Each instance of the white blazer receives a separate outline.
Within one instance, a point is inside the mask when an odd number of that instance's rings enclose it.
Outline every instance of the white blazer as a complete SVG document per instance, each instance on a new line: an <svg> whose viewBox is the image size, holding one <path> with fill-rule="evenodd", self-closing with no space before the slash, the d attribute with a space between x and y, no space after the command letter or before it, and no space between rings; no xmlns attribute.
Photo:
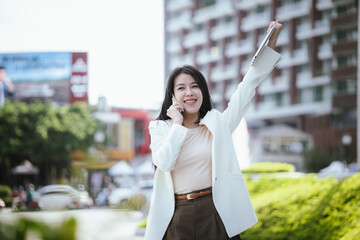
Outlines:
<svg viewBox="0 0 360 240"><path fill-rule="evenodd" d="M243 176L239 167L232 141L232 134L240 122L247 110L255 93L255 89L263 79L265 79L275 66L280 59L280 55L269 47L266 47L256 63L249 69L244 78L231 98L226 110L222 113L214 109L208 112L200 122L200 125L205 125L212 134L212 176L213 198L214 204L224 224L228 235L232 237L251 227L257 223L257 219ZM173 184L171 174L181 147L187 134L188 129L178 124L173 124L172 120L154 121L150 122L149 127L151 138L152 161L157 167L154 177L154 187L152 195L145 234L145 240L158 240L162 239L173 216L175 204Z"/></svg>

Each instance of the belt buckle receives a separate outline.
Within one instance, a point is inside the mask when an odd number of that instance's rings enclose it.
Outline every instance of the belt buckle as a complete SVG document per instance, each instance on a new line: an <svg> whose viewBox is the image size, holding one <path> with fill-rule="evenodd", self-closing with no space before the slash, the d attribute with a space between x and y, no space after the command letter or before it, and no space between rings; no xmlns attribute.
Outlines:
<svg viewBox="0 0 360 240"><path fill-rule="evenodd" d="M187 200L191 200L196 198L197 197L192 197L192 194L188 194L186 195L187 199Z"/></svg>

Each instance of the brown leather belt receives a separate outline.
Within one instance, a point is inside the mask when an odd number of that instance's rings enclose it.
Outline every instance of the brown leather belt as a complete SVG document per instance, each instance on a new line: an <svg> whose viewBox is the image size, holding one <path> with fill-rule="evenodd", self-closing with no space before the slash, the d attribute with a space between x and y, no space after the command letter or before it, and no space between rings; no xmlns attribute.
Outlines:
<svg viewBox="0 0 360 240"><path fill-rule="evenodd" d="M177 200L188 199L186 200L196 199L196 198L208 195L212 193L212 192L211 188L210 190L202 191L194 193L190 193L185 195L175 195L175 197Z"/></svg>

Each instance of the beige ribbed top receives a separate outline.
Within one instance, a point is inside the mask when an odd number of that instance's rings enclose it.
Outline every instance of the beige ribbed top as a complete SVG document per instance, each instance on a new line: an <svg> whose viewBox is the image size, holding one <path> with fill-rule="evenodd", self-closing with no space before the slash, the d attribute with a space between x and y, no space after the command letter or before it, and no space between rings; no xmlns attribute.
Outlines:
<svg viewBox="0 0 360 240"><path fill-rule="evenodd" d="M182 194L210 187L212 186L211 180L212 178L211 151L211 147L212 137L211 133L206 126L202 125L189 130L185 140L181 148L173 170L171 171L174 188L174 192L177 194Z"/></svg>

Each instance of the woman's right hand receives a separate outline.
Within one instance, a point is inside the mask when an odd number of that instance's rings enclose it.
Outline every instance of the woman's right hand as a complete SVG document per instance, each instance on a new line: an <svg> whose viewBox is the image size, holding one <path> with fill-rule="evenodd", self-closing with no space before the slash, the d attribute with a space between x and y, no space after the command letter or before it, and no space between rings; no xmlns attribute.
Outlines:
<svg viewBox="0 0 360 240"><path fill-rule="evenodd" d="M283 26L280 22L279 20L275 20L277 21L272 21L269 26L267 31L268 31L273 27L275 28L274 32L270 38L269 41L268 46L272 48L273 49L275 49L276 44L280 33L282 30Z"/></svg>
<svg viewBox="0 0 360 240"><path fill-rule="evenodd" d="M184 112L184 108L179 102L178 103L174 97L172 99L173 104L168 108L167 112L167 116L169 116L174 122L175 123L182 125L183 121L183 115L180 113Z"/></svg>

